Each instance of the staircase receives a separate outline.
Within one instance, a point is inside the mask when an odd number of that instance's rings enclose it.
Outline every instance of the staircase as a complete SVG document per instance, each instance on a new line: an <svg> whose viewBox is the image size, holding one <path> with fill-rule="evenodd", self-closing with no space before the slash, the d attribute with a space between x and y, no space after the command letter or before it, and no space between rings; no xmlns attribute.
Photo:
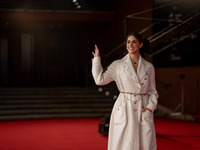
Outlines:
<svg viewBox="0 0 200 150"><path fill-rule="evenodd" d="M4 88L0 87L0 121L17 120L42 119L52 119L75 118L95 118L107 115L109 115L113 106L114 102L113 95L107 92L98 89L93 87L82 88L78 87L70 88L72 87L10 87Z"/></svg>

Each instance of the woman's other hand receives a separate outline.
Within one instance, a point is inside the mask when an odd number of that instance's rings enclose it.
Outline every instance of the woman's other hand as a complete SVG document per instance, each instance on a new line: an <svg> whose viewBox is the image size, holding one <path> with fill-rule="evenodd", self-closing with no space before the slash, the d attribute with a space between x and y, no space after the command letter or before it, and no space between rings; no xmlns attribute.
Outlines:
<svg viewBox="0 0 200 150"><path fill-rule="evenodd" d="M92 51L93 56L95 57L99 57L100 55L99 49L98 49L97 45L95 45L95 49L93 53Z"/></svg>

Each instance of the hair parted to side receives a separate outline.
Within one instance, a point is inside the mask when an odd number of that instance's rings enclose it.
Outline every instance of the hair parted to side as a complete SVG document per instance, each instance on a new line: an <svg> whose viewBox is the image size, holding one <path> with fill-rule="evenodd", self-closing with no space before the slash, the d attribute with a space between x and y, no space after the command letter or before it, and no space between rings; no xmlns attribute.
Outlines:
<svg viewBox="0 0 200 150"><path fill-rule="evenodd" d="M132 32L128 34L127 38L130 36L134 36L140 43L144 40L143 39L142 35L137 32Z"/></svg>

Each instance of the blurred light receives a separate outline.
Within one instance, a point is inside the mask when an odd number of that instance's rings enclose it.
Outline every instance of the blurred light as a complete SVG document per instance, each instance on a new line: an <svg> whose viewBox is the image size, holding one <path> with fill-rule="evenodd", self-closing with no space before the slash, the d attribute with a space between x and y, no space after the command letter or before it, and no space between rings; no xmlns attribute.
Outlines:
<svg viewBox="0 0 200 150"><path fill-rule="evenodd" d="M110 94L109 90L108 92L107 90L105 93L106 96L109 96Z"/></svg>
<svg viewBox="0 0 200 150"><path fill-rule="evenodd" d="M80 9L81 7L81 5L78 5L77 8Z"/></svg>
<svg viewBox="0 0 200 150"><path fill-rule="evenodd" d="M102 88L98 88L98 91L101 92L104 90Z"/></svg>
<svg viewBox="0 0 200 150"><path fill-rule="evenodd" d="M77 0L72 0L72 1L75 5L77 9L80 9L82 7Z"/></svg>

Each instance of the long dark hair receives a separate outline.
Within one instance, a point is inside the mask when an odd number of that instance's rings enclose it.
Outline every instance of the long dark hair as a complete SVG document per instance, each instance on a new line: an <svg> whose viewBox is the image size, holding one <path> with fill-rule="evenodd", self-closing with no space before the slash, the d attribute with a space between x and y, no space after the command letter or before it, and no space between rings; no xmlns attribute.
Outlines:
<svg viewBox="0 0 200 150"><path fill-rule="evenodd" d="M150 47L150 43L147 39L142 37L142 35L137 32L132 32L128 34L127 37L128 38L130 36L134 36L140 43L144 43L143 44L142 48L140 48L140 54L144 59L145 57L144 52L148 52Z"/></svg>

